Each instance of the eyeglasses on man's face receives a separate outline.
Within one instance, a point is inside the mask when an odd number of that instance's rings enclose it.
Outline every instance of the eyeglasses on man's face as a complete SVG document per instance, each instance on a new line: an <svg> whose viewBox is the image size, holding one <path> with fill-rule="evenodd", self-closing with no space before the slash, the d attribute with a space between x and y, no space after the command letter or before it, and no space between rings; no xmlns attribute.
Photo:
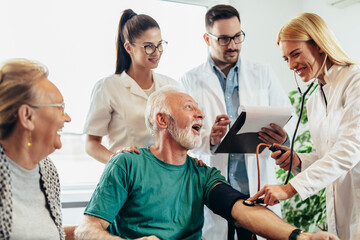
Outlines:
<svg viewBox="0 0 360 240"><path fill-rule="evenodd" d="M145 52L147 55L151 55L152 54L158 49L159 52L163 52L165 49L168 43L167 41L163 40L161 40L157 45L153 44L149 44L145 45L141 44L133 43L130 44L141 46L144 47Z"/></svg>
<svg viewBox="0 0 360 240"><path fill-rule="evenodd" d="M62 114L65 115L65 104L63 101L62 103L58 103L46 104L32 104L34 105L28 104L28 105L33 108L51 107L56 107L61 108Z"/></svg>
<svg viewBox="0 0 360 240"><path fill-rule="evenodd" d="M245 33L241 30L242 31L238 33L232 37L227 36L223 36L219 37L215 36L210 33L207 33L208 35L218 41L219 45L222 46L227 46L233 39L235 44L239 44L243 42L245 38Z"/></svg>

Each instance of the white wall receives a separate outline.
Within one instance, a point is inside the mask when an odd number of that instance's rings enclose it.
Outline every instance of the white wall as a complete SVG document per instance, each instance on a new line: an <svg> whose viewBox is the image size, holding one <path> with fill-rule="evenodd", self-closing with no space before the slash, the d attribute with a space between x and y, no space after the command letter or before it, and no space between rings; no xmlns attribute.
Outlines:
<svg viewBox="0 0 360 240"><path fill-rule="evenodd" d="M239 10L243 29L246 33L246 38L243 44L242 55L250 59L270 64L278 77L283 84L285 91L288 92L296 88L293 77L293 73L289 70L281 58L280 51L276 43L276 37L280 28L291 18L302 12L313 12L321 16L329 25L339 40L345 51L355 60L360 62L360 14L360 2L349 7L339 8L328 5L325 0L234 0L230 0L229 3Z"/></svg>
<svg viewBox="0 0 360 240"><path fill-rule="evenodd" d="M48 66L50 74L49 78L61 91L65 100L67 113L71 116L73 122L65 125L64 132L82 133L87 112L89 107L91 91L95 83L100 79L113 73L115 69L115 46L118 23L123 9L132 8L135 12L147 14L153 17L160 25L163 39L170 42L156 71L176 79L184 73L206 59L207 48L203 40L202 36L205 29L203 21L206 10L204 6L196 6L185 4L177 4L168 1L152 0L135 0L127 1L113 0L99 1L77 0L0 0L0 37L0 62L13 58L27 58L39 61Z"/></svg>

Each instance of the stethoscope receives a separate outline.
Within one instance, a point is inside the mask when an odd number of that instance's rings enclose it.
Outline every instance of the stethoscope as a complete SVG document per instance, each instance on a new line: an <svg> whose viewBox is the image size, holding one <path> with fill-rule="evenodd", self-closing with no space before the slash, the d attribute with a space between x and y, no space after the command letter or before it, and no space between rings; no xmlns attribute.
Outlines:
<svg viewBox="0 0 360 240"><path fill-rule="evenodd" d="M292 164L293 164L294 144L299 125L303 114L303 110L306 96L313 86L316 80L317 80L320 73L324 67L328 56L325 53L325 57L322 65L317 72L313 80L304 93L302 93L301 88L300 88L296 77L296 73L294 69L294 77L297 87L297 89L302 99L301 100L301 104L300 111L298 119L293 135L291 143L290 151L290 155L289 168L286 179L284 183L285 186L288 182L291 174ZM258 199L254 201L244 200L243 204L249 206L254 206L255 204L264 203L264 199ZM271 151L274 151L281 150L281 154L277 156L280 157L284 152L285 154L286 150L278 148L274 146L268 146ZM258 179L258 192L260 189L260 173L258 155L257 157ZM258 149L261 145L267 145L262 143L258 145Z"/></svg>
<svg viewBox="0 0 360 240"><path fill-rule="evenodd" d="M289 168L287 176L285 181L284 184L285 186L288 182L290 177L292 166L293 161L294 145L295 140L298 129L303 113L303 109L305 101L305 98L308 93L313 86L316 80L317 80L320 73L324 67L326 63L327 58L327 54L325 54L325 57L322 65L317 72L314 79L308 87L304 93L302 93L301 88L300 88L296 77L296 73L294 69L294 77L297 87L297 89L302 99L301 100L301 104L300 111L298 119L293 135L291 143L290 154Z"/></svg>

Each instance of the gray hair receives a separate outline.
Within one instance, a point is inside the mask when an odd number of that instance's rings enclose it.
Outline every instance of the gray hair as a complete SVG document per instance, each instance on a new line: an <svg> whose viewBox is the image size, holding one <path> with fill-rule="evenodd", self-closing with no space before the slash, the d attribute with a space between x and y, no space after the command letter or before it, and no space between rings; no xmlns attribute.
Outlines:
<svg viewBox="0 0 360 240"><path fill-rule="evenodd" d="M149 96L146 107L145 112L145 123L147 128L150 133L150 134L154 136L158 129L155 118L157 113L164 113L171 117L172 117L172 113L166 101L166 94L164 93L171 92L178 92L181 90L177 87L172 85L168 85L162 87L158 90L154 92Z"/></svg>

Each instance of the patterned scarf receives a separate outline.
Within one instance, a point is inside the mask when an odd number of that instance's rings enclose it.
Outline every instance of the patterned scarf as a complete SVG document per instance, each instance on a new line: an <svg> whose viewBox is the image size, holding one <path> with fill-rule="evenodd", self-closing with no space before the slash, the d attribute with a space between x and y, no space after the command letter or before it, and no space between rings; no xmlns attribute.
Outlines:
<svg viewBox="0 0 360 240"><path fill-rule="evenodd" d="M59 232L60 239L63 240L65 239L65 235L62 226L62 219L60 197L60 186L59 177L55 166L51 160L47 157L39 163L40 179L40 185L41 189L45 194L46 201L48 205L49 210ZM0 217L0 239L6 240L10 239L10 235L12 222L12 193L10 173L9 166L9 161L5 153L3 148L0 143Z"/></svg>

